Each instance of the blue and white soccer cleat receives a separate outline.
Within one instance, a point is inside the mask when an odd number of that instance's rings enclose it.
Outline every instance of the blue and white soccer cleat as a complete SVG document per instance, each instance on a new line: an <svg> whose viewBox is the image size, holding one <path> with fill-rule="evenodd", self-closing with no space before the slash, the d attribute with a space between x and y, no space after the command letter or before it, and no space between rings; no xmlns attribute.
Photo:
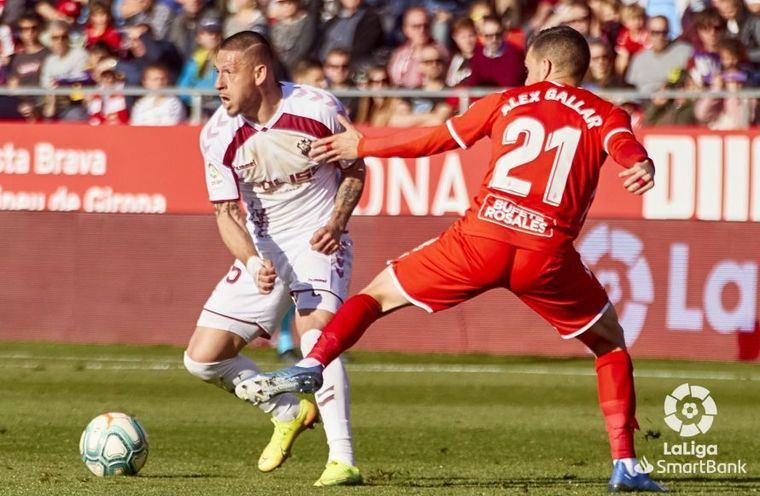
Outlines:
<svg viewBox="0 0 760 496"><path fill-rule="evenodd" d="M236 387L235 392L239 398L257 404L268 401L274 397L288 392L297 393L314 393L322 387L323 381L322 375L323 367L319 365L312 367L306 367L292 366L269 373L260 374L240 382Z"/></svg>
<svg viewBox="0 0 760 496"><path fill-rule="evenodd" d="M609 493L628 492L669 492L665 486L658 483L649 477L648 473L642 473L635 469L633 474L629 472L625 464L619 460L613 466L613 471L608 486Z"/></svg>

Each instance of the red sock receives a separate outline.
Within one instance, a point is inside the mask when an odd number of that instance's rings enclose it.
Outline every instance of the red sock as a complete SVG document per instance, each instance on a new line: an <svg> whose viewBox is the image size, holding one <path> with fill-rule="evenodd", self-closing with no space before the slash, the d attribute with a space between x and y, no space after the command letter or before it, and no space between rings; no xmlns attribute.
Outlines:
<svg viewBox="0 0 760 496"><path fill-rule="evenodd" d="M635 454L633 438L634 430L639 427L635 417L636 403L633 376L633 366L627 350L617 350L604 354L596 359L596 366L599 402L604 416L613 459L628 458L634 458Z"/></svg>
<svg viewBox="0 0 760 496"><path fill-rule="evenodd" d="M317 360L325 366L329 364L343 352L355 344L373 322L377 320L382 314L381 305L371 296L364 294L358 294L348 299L340 308L333 318L323 330L320 337L308 356Z"/></svg>

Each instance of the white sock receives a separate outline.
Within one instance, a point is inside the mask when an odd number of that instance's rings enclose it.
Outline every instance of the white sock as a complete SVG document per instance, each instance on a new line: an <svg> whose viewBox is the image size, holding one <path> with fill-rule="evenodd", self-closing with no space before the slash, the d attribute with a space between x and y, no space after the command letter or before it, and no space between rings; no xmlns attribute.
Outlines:
<svg viewBox="0 0 760 496"><path fill-rule="evenodd" d="M331 363L323 370L323 387L315 393L315 398L320 411L329 447L328 461L338 461L353 466L355 463L353 453L351 426L350 428L349 384L344 366L340 357ZM301 349L303 356L307 356L316 343L322 331L316 329L312 329L301 335Z"/></svg>
<svg viewBox="0 0 760 496"><path fill-rule="evenodd" d="M637 462L637 458L624 458L622 459L617 459L613 460L613 464L618 462L622 462L626 468L626 471L631 475L636 475L635 466Z"/></svg>
<svg viewBox="0 0 760 496"><path fill-rule="evenodd" d="M185 352L184 359L185 366L190 373L229 392L233 392L238 383L262 372L250 358L240 354L233 358L217 362L203 363L194 361ZM258 405L265 413L269 413L279 421L290 421L296 418L300 409L300 403L298 398L291 394L283 394L269 401Z"/></svg>
<svg viewBox="0 0 760 496"><path fill-rule="evenodd" d="M298 362L295 366L301 367L308 368L316 366L321 366L322 364L317 360L313 358L307 357Z"/></svg>

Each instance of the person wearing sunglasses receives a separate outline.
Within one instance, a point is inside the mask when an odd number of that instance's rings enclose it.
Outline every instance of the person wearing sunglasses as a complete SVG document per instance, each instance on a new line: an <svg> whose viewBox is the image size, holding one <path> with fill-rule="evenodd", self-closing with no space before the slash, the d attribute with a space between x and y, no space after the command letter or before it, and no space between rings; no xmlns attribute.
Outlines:
<svg viewBox="0 0 760 496"><path fill-rule="evenodd" d="M40 75L43 62L50 52L40 41L40 32L41 20L35 13L24 14L17 22L15 30L19 43L9 65L9 76L8 85L12 87L25 86L38 86L40 81Z"/></svg>
<svg viewBox="0 0 760 496"><path fill-rule="evenodd" d="M640 92L647 93L656 91L663 87L668 80L668 75L675 69L686 67L693 52L693 47L687 43L679 41L671 41L669 37L669 24L667 18L663 16L655 16L648 19L647 26L650 36L651 47L637 53L633 58L627 70L626 81L636 87Z"/></svg>
<svg viewBox="0 0 760 496"><path fill-rule="evenodd" d="M483 26L480 34L484 44L476 48L470 63L471 74L461 84L465 86L500 87L515 87L521 85L525 78L525 69L524 64L525 56L524 51L512 44L505 41L501 22L497 17L487 16L483 21Z"/></svg>
<svg viewBox="0 0 760 496"><path fill-rule="evenodd" d="M431 44L435 45L445 59L446 68L448 65L449 54L447 49L433 40L430 31L430 19L427 11L419 7L412 7L405 12L403 19L402 30L407 41L392 52L388 66L389 74L393 85L405 88L420 88L423 82L421 55L423 48Z"/></svg>

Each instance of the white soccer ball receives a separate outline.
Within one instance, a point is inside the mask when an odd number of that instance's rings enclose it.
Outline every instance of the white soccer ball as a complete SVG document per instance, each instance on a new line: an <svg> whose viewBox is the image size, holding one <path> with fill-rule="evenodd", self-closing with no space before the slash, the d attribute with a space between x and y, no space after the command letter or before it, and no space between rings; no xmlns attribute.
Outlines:
<svg viewBox="0 0 760 496"><path fill-rule="evenodd" d="M87 426L81 436L79 445L81 458L89 470L97 476L136 475L144 465L148 455L148 441L146 432L137 419L123 413L115 412L108 412L95 417Z"/></svg>

